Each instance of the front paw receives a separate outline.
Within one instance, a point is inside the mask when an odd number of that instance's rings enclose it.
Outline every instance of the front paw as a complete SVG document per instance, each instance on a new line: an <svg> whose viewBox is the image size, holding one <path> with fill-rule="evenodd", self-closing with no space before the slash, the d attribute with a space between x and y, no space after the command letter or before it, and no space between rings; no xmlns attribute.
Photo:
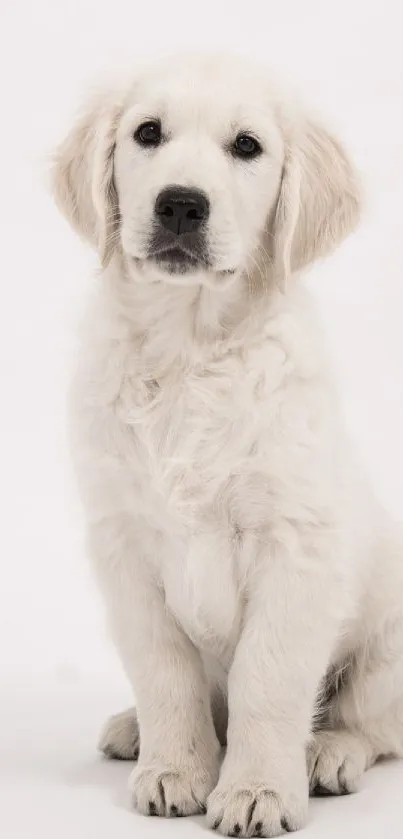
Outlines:
<svg viewBox="0 0 403 839"><path fill-rule="evenodd" d="M133 802L137 810L144 815L174 817L185 816L205 812L207 797L216 784L218 771L207 771L197 763L193 763L186 766L181 766L158 764L147 766L140 765L130 774L129 785L133 798Z"/></svg>
<svg viewBox="0 0 403 839"><path fill-rule="evenodd" d="M307 820L308 798L308 785L304 791L296 792L291 785L289 789L281 789L279 785L264 779L245 778L228 784L220 782L208 799L207 817L209 826L225 836L250 837L273 837L302 828Z"/></svg>

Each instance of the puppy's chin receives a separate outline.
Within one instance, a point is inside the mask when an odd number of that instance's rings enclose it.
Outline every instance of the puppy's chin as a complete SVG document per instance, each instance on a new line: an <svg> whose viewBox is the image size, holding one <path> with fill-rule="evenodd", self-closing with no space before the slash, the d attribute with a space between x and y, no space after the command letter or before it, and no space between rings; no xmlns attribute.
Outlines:
<svg viewBox="0 0 403 839"><path fill-rule="evenodd" d="M155 263L159 269L172 276L178 276L193 275L201 270L207 271L210 267L207 261L199 258L178 248L173 248L169 250L150 256L149 260Z"/></svg>
<svg viewBox="0 0 403 839"><path fill-rule="evenodd" d="M151 255L144 258L129 257L131 272L138 281L145 282L163 282L173 285L191 286L196 284L212 288L217 288L225 286L231 283L237 274L237 270L219 270L210 265L205 261L179 251L172 250L161 254Z"/></svg>

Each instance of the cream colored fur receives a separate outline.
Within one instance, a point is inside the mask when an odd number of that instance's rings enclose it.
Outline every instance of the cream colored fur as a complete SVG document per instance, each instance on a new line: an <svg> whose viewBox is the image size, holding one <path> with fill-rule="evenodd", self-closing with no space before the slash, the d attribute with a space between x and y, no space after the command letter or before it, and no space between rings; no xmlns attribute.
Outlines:
<svg viewBox="0 0 403 839"><path fill-rule="evenodd" d="M140 743L140 758L129 779L134 801L140 812L170 816L198 812L206 806L208 823L225 835L270 836L301 827L307 819L308 789L338 793L355 789L363 770L383 754L403 755L403 558L399 534L375 501L345 433L314 308L297 272L336 247L358 223L360 202L356 174L340 144L258 68L234 59L186 57L173 59L142 73L126 90L100 97L88 108L59 151L54 170L54 193L61 209L75 229L98 250L103 267L88 314L73 396L74 457L87 520L88 549L105 601L110 628L136 699L138 709L112 719L102 736L101 749L117 757L135 757ZM212 266L173 277L146 258L156 194L166 186L177 183L203 189L212 205L207 234ZM227 147L239 129L257 133L264 153L253 162L234 160ZM143 150L132 138L141 120L160 117L168 140L156 150ZM220 770L218 739L228 747Z"/></svg>

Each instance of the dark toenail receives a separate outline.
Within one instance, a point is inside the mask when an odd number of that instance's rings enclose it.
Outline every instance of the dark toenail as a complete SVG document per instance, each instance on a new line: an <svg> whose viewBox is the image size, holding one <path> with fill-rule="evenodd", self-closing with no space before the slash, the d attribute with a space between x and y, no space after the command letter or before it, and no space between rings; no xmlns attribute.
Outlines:
<svg viewBox="0 0 403 839"><path fill-rule="evenodd" d="M179 816L179 811L177 806L175 805L171 805L170 810L170 815L175 816Z"/></svg>
<svg viewBox="0 0 403 839"><path fill-rule="evenodd" d="M120 760L125 759L117 752L116 752L112 746L106 746L103 750L103 754L109 759L116 760Z"/></svg>
<svg viewBox="0 0 403 839"><path fill-rule="evenodd" d="M213 830L217 830L219 826L221 823L221 819L219 819L215 821L212 828Z"/></svg>
<svg viewBox="0 0 403 839"><path fill-rule="evenodd" d="M261 833L263 828L263 823L262 821L258 821L255 826L254 834L256 837L260 836Z"/></svg>
<svg viewBox="0 0 403 839"><path fill-rule="evenodd" d="M286 832L291 832L291 828L286 818L282 818L281 821L281 825L282 829Z"/></svg>
<svg viewBox="0 0 403 839"><path fill-rule="evenodd" d="M148 803L149 815L152 816L156 816L157 814L157 809L156 805L154 801L150 800Z"/></svg>
<svg viewBox="0 0 403 839"><path fill-rule="evenodd" d="M136 761L138 760L139 756L139 749L136 749L133 754L133 760Z"/></svg>
<svg viewBox="0 0 403 839"><path fill-rule="evenodd" d="M345 781L342 780L342 776L344 768L344 764L339 768L338 773L338 777L339 789L340 795L346 795L350 793L350 791L347 786Z"/></svg>
<svg viewBox="0 0 403 839"><path fill-rule="evenodd" d="M234 836L238 836L240 834L241 830L241 825L238 823L234 824L233 833Z"/></svg>
<svg viewBox="0 0 403 839"><path fill-rule="evenodd" d="M332 792L321 784L317 784L313 790L313 794L314 796L323 797L331 796Z"/></svg>

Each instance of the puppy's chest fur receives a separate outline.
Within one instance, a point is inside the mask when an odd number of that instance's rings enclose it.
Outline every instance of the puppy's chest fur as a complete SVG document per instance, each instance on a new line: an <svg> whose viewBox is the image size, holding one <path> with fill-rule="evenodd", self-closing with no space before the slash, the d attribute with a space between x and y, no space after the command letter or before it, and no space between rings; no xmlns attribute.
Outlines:
<svg viewBox="0 0 403 839"><path fill-rule="evenodd" d="M283 381L295 378L294 364L279 341L269 337L249 346L247 352L238 348L197 363L169 364L161 371L152 371L141 355L141 349L125 341L108 343L101 355L97 347L95 368L87 372L83 389L87 410L80 410L81 419L86 415L85 456L92 450L93 483L101 503L132 518L139 542L164 588L168 604L193 641L201 648L222 658L229 656L237 638L242 616L243 592L262 531L278 514L278 478L284 479L283 460L286 449L297 471L305 472L301 457L309 460L309 447L299 445L305 419L291 409ZM103 486L102 494L97 488L101 479Z"/></svg>
<svg viewBox="0 0 403 839"><path fill-rule="evenodd" d="M245 358L238 351L204 365L173 369L157 379L151 379L143 373L141 364L129 367L121 382L116 408L123 436L131 443L126 453L128 466L135 482L133 508L149 528L160 534L160 547L153 559L163 583L168 604L195 643L203 649L224 658L230 654L239 632L242 610L242 590L245 582L248 543L268 512L261 507L267 502L267 438L271 412L278 402L275 397L268 411L269 390L273 394L285 355L274 345L269 345L265 352L260 348ZM269 382L268 367L272 377Z"/></svg>
<svg viewBox="0 0 403 839"><path fill-rule="evenodd" d="M271 436L275 436L275 428L269 434L282 397L275 393L284 352L270 345L268 351L258 350L246 359L238 352L202 366L179 367L153 380L143 374L141 366L122 378L116 410L123 427L123 432L132 442L127 464L141 480L139 487L147 517L164 512L169 521L168 530L175 533L193 535L201 528L205 530L213 522L222 527L224 520L234 533L244 528L256 526L252 514L248 523L245 503L243 516L237 515L235 502L236 490L240 492L246 478L250 481L250 494L255 495L251 477L266 470ZM166 529L162 519L158 528Z"/></svg>

